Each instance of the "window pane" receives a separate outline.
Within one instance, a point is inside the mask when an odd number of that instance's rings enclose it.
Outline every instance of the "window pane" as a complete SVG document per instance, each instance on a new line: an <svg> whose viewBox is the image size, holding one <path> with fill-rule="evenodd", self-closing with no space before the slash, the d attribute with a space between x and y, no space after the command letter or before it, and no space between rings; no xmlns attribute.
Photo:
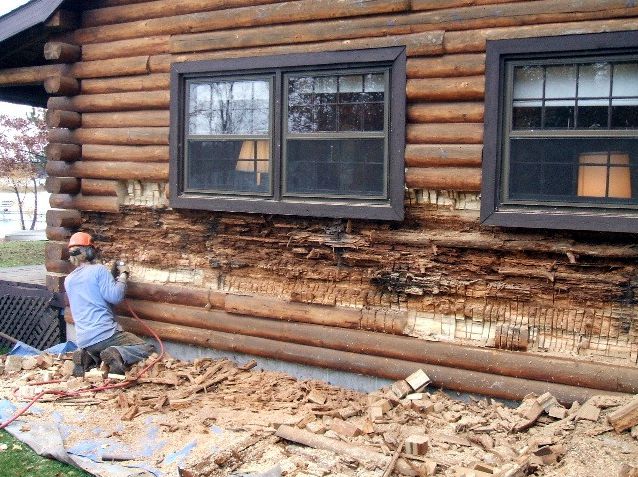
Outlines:
<svg viewBox="0 0 638 477"><path fill-rule="evenodd" d="M532 101L514 101L512 119L513 129L532 129L541 127L542 110L540 102Z"/></svg>
<svg viewBox="0 0 638 477"><path fill-rule="evenodd" d="M546 202L638 205L638 139L614 139L604 138L598 139L576 138L536 138L532 139L510 139L509 187L507 193L509 199Z"/></svg>
<svg viewBox="0 0 638 477"><path fill-rule="evenodd" d="M269 130L270 104L270 86L268 81L262 80L245 80L225 81L191 82L189 86L189 99L187 115L188 123L188 134L193 135L250 134L267 134Z"/></svg>
<svg viewBox="0 0 638 477"><path fill-rule="evenodd" d="M613 74L613 88L612 93L614 97L625 96L629 96L638 97L638 63L621 63L614 65Z"/></svg>
<svg viewBox="0 0 638 477"><path fill-rule="evenodd" d="M514 99L530 99L534 98L541 99L543 96L544 67L534 66L522 66L514 68L514 84L513 95Z"/></svg>
<svg viewBox="0 0 638 477"><path fill-rule="evenodd" d="M286 192L292 194L356 196L371 196L380 197L384 195L384 138L379 138L364 139L327 139L323 140L295 139L287 141L286 179Z"/></svg>
<svg viewBox="0 0 638 477"><path fill-rule="evenodd" d="M546 68L545 98L576 98L576 67L572 65L567 66L550 66Z"/></svg>
<svg viewBox="0 0 638 477"><path fill-rule="evenodd" d="M385 76L382 72L351 75L336 75L293 77L288 78L288 133L335 132L380 131L385 130Z"/></svg>
<svg viewBox="0 0 638 477"><path fill-rule="evenodd" d="M609 109L607 100L580 100L578 104L578 128L588 128L592 129L597 128L608 128L608 113Z"/></svg>
<svg viewBox="0 0 638 477"><path fill-rule="evenodd" d="M544 124L545 128L573 128L575 124L574 116L575 108L575 101L557 100L559 101L546 101L545 106L545 122Z"/></svg>
<svg viewBox="0 0 638 477"><path fill-rule="evenodd" d="M187 158L188 164L186 182L186 189L200 189L229 192L242 192L265 193L270 192L270 163L271 159L270 146L270 140L223 140L209 141L189 140L188 145Z"/></svg>
<svg viewBox="0 0 638 477"><path fill-rule="evenodd" d="M609 96L610 86L611 69L609 63L594 63L580 65L579 72L578 96L582 98L605 97Z"/></svg>

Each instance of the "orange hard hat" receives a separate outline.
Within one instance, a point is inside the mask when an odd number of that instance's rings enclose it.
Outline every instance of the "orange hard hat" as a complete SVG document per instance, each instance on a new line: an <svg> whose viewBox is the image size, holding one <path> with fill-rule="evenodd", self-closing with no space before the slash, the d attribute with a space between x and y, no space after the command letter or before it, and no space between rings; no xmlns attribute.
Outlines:
<svg viewBox="0 0 638 477"><path fill-rule="evenodd" d="M76 232L71 236L68 244L68 248L76 246L94 246L93 239L88 233L82 232Z"/></svg>

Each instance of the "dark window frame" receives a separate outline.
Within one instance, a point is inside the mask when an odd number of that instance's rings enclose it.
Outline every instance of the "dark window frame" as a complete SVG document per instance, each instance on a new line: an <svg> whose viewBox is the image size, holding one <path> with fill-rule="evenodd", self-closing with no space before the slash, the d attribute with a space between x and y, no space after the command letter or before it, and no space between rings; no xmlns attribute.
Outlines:
<svg viewBox="0 0 638 477"><path fill-rule="evenodd" d="M510 227L559 229L638 233L638 211L630 209L620 209L605 205L565 206L543 201L533 205L505 203L501 194L503 179L505 126L504 120L508 115L505 110L506 72L507 62L517 60L564 59L595 56L600 57L633 54L638 54L638 31L572 35L488 41L486 54L485 93L485 135L483 155L481 205L480 221L484 225Z"/></svg>
<svg viewBox="0 0 638 477"><path fill-rule="evenodd" d="M355 218L381 220L404 220L404 173L406 86L406 56L405 47L373 48L372 49L281 55L259 57L176 63L171 66L171 90L169 148L170 152L169 179L170 186L169 203L171 207L204 210L339 218ZM212 78L225 76L232 77L274 73L273 122L272 140L273 159L272 170L273 176L282 177L282 167L284 160L282 152L284 134L282 120L284 108L283 99L283 76L290 72L312 72L324 70L376 68L383 65L389 68L389 115L387 137L387 198L381 199L349 198L350 199L282 196L283 185L273 192L273 197L243 196L184 192L185 148L185 83L190 78L208 76Z"/></svg>

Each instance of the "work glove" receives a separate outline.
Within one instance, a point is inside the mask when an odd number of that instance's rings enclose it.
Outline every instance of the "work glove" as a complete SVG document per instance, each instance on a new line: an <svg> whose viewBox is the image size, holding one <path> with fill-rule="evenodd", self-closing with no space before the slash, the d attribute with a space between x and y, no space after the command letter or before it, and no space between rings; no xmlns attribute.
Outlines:
<svg viewBox="0 0 638 477"><path fill-rule="evenodd" d="M130 273L130 269L124 261L117 261L116 264L117 277L117 281L122 283L126 283L127 280Z"/></svg>

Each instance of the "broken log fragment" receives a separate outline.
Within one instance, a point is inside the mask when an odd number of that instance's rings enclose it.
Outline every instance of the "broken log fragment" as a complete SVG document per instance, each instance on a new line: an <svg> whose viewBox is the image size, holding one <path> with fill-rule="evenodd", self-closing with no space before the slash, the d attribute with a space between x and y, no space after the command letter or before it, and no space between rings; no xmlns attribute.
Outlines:
<svg viewBox="0 0 638 477"><path fill-rule="evenodd" d="M638 395L631 402L617 409L608 415L607 418L609 422L617 432L621 432L634 426L638 425Z"/></svg>

